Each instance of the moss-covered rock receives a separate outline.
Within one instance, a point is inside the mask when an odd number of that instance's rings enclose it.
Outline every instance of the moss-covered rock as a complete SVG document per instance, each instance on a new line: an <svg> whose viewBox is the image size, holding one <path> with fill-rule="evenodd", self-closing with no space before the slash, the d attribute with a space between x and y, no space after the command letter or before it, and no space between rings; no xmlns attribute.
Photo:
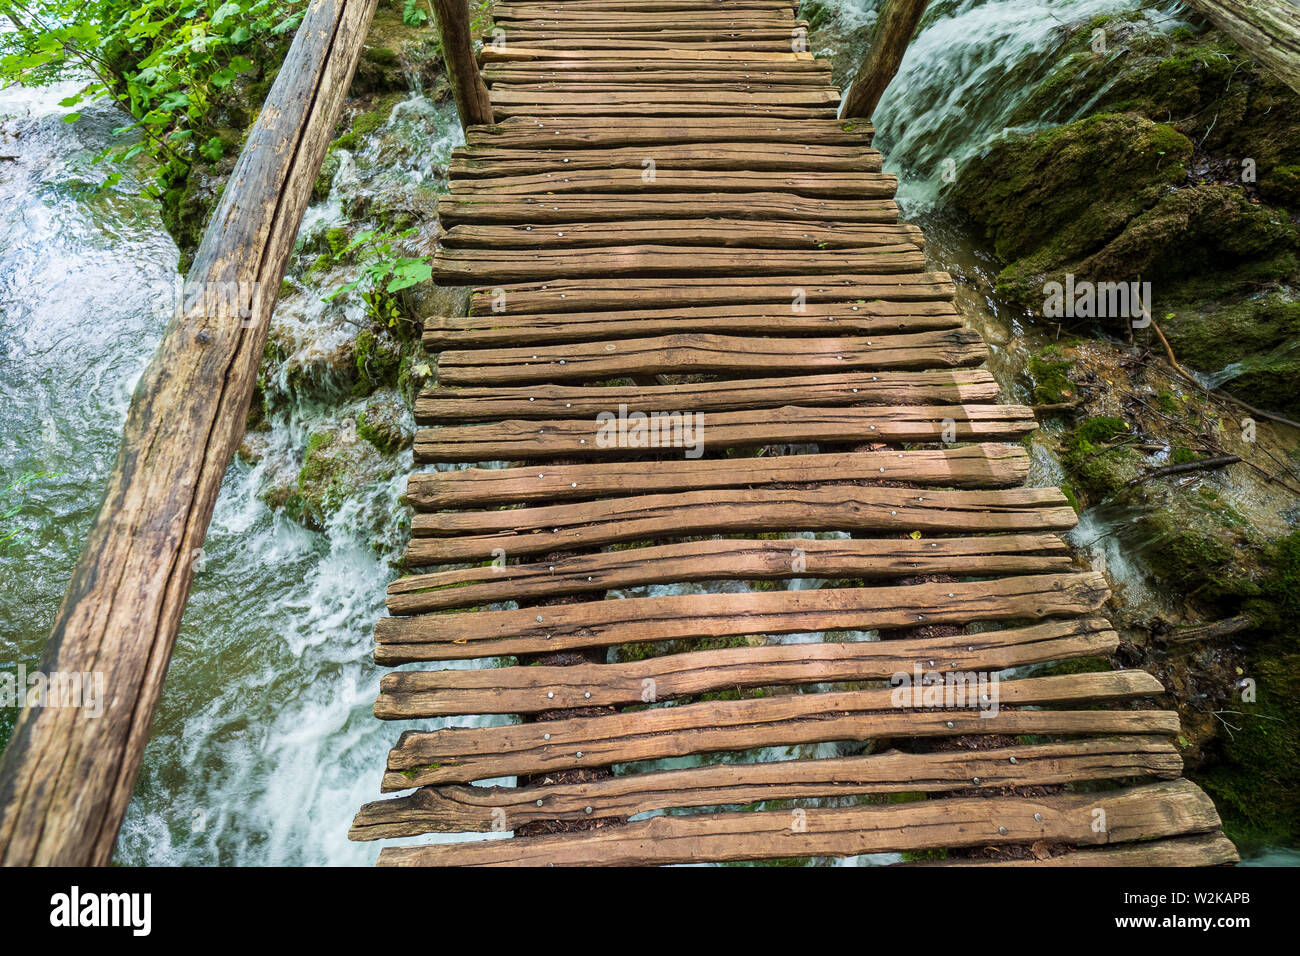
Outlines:
<svg viewBox="0 0 1300 956"><path fill-rule="evenodd" d="M1157 205L1166 190L1186 179L1193 144L1172 128L1135 115L1107 114L1092 117L1031 136L1005 138L962 174L951 195L952 201L981 225L999 257L1009 264L998 281L1004 291L1023 302L1042 304L1042 285L1048 276L1070 271L1085 278L1091 277L1078 267L1120 236L1133 218ZM1130 276L1127 268L1123 273L1099 277L1116 282Z"/></svg>
<svg viewBox="0 0 1300 956"><path fill-rule="evenodd" d="M1226 369L1228 387L1256 406L1293 415L1300 413L1300 302L1282 292L1242 301L1176 307L1162 318L1161 323L1181 362L1210 373L1218 373Z"/></svg>
<svg viewBox="0 0 1300 956"><path fill-rule="evenodd" d="M393 454L413 443L413 433L409 426L410 412L399 392L390 392L382 396L376 395L357 416L357 435L385 454Z"/></svg>
<svg viewBox="0 0 1300 956"><path fill-rule="evenodd" d="M348 419L337 431L316 431L309 438L295 487L283 504L291 518L314 530L324 530L333 514L361 486L389 480L395 475L395 465L368 442L361 440Z"/></svg>
<svg viewBox="0 0 1300 956"><path fill-rule="evenodd" d="M396 385L404 356L401 344L386 330L372 328L363 330L355 337L355 356L357 375L354 395L368 395L383 385Z"/></svg>
<svg viewBox="0 0 1300 956"><path fill-rule="evenodd" d="M1120 493L1141 472L1144 457L1120 441L1129 431L1129 424L1120 418L1104 416L1086 419L1065 434L1062 449L1062 461L1071 477L1071 493L1079 501L1096 504Z"/></svg>

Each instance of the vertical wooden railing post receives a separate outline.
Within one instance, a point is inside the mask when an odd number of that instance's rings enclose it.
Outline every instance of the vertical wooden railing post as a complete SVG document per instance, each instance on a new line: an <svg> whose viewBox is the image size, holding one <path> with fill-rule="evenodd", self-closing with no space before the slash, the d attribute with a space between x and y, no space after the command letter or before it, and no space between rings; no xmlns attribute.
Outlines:
<svg viewBox="0 0 1300 956"><path fill-rule="evenodd" d="M131 797L194 572L224 474L244 431L272 313L294 241L369 31L378 0L311 0L288 54L223 193L186 279L186 303L176 314L133 396L118 457L101 506L74 572L40 664L45 677L92 675L90 687L103 689L93 706L39 706L23 708L0 768L0 861L7 865L107 865Z"/></svg>
<svg viewBox="0 0 1300 956"><path fill-rule="evenodd" d="M488 90L480 74L473 50L468 0L432 0L440 32L443 56L462 126L466 130L473 125L491 124L494 118Z"/></svg>
<svg viewBox="0 0 1300 956"><path fill-rule="evenodd" d="M840 115L845 118L870 119L886 89L898 71L907 48L926 9L927 0L884 0L884 6L868 53L854 78L842 105Z"/></svg>

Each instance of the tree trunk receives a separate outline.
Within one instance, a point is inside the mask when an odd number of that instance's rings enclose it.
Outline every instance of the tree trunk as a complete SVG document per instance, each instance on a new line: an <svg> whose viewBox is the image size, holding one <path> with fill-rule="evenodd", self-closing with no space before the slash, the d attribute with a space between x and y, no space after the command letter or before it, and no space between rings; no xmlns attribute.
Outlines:
<svg viewBox="0 0 1300 956"><path fill-rule="evenodd" d="M0 770L0 861L8 865L107 865L134 786L183 611L222 479L242 435L262 356L269 320L300 223L361 52L378 0L313 0L215 211L188 277L186 297L134 394L115 468L42 657L42 674L102 675L102 713L76 705L23 708ZM239 303L224 296L244 284Z"/></svg>
<svg viewBox="0 0 1300 956"><path fill-rule="evenodd" d="M482 79L473 51L469 14L468 0L432 0L441 36L443 56L462 126L467 130L472 125L493 124L494 118L488 90Z"/></svg>
<svg viewBox="0 0 1300 956"><path fill-rule="evenodd" d="M853 80L840 112L843 118L870 119L883 94L896 74L927 5L927 0L886 0L870 48L864 61Z"/></svg>
<svg viewBox="0 0 1300 956"><path fill-rule="evenodd" d="M1293 0L1185 0L1188 6L1200 13L1247 51L1255 56L1293 90L1300 94L1300 9Z"/></svg>

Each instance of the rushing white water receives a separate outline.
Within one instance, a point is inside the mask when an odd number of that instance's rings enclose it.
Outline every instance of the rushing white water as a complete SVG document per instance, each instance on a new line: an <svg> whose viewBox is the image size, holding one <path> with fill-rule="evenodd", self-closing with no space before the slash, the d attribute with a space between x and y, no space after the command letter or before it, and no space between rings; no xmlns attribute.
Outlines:
<svg viewBox="0 0 1300 956"><path fill-rule="evenodd" d="M119 841L118 860L139 864L341 864L370 862L378 846L347 842L347 826L359 804L378 797L378 778L396 731L371 715L379 674L371 659L373 621L380 616L404 517L399 502L410 452L394 464L394 476L355 489L322 533L307 531L258 498L275 469L293 468L310 432L355 415L356 406L287 394L271 421L263 459L255 466L235 461L223 482L138 786ZM0 554L0 661L34 667L113 460L132 389L161 336L178 253L135 175L108 192L91 191L110 171L90 162L122 120L109 109L92 109L76 124L64 124L58 103L76 84L38 90L9 89L0 96L5 140L0 152L0 322L0 469L4 487L26 472L58 475L30 485L17 518L26 538ZM450 108L415 96L395 109L388 126L365 147L383 151L363 178L346 162L329 197L309 212L303 234L341 222L341 200L361 189L388 197L425 188L461 136ZM294 359L306 365L355 333L355 307L325 306L319 297L340 279L327 275L280 305L274 321L283 339L302 344Z"/></svg>

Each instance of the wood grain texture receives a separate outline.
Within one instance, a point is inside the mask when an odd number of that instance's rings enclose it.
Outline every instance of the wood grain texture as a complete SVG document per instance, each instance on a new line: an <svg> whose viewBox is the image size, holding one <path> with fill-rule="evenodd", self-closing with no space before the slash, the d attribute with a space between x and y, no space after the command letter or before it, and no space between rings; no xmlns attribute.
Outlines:
<svg viewBox="0 0 1300 956"><path fill-rule="evenodd" d="M652 641L855 630L898 629L925 624L965 625L978 621L1026 621L1095 613L1110 595L1103 578L1094 572L1080 574L1028 575L985 582L835 589L632 598L526 609L379 619L375 628L377 662L388 664L465 659L562 651Z"/></svg>
<svg viewBox="0 0 1300 956"><path fill-rule="evenodd" d="M1178 776L1183 763L1173 744L1151 737L1122 737L1003 748L984 752L956 751L916 754L895 751L867 756L783 761L760 764L722 764L618 776L588 783L517 787L469 787L458 785L419 788L410 795L367 803L356 816L348 838L355 840L387 839L436 832L478 832L517 828L539 820L578 820L627 815L672 808L754 804L763 801L901 793L942 793L973 788L994 789L1118 779L1166 779ZM1221 835L1204 852L1226 856ZM1159 859L1171 848L1160 847Z"/></svg>
<svg viewBox="0 0 1300 956"><path fill-rule="evenodd" d="M1191 783L1179 779L1099 794L931 800L886 806L807 810L797 827L788 811L662 816L620 827L596 829L587 833L382 849L378 864L390 866L527 865L653 865L799 857L835 857L906 850L1042 842L1090 845L1122 843L1213 831L1220 820L1209 798ZM1114 824L1106 833L1092 830L1093 810L1100 808Z"/></svg>
<svg viewBox="0 0 1300 956"><path fill-rule="evenodd" d="M986 370L965 369L952 371L852 373L771 378L752 378L659 385L622 386L540 385L509 387L433 387L421 393L414 404L417 424L448 424L474 421L591 419L622 404L649 411L719 413L798 406L807 407L868 405L913 408L920 406L965 406L997 400L1000 387Z"/></svg>
<svg viewBox="0 0 1300 956"><path fill-rule="evenodd" d="M711 488L731 488L821 481L830 473L840 481L865 483L902 481L922 487L977 488L1009 487L1021 484L1028 473L1029 457L1025 449L1012 445L988 443L951 449L865 452L841 454L772 456L730 459L722 470L713 461L684 459L658 462L650 469L630 469L618 462L515 468L474 468L411 474L406 499L418 511L560 501L623 495L664 493Z"/></svg>
<svg viewBox="0 0 1300 956"><path fill-rule="evenodd" d="M711 701L598 716L551 720L529 724L405 732L390 752L383 787L388 790L586 767L596 767L695 754L843 740L862 740L895 736L901 731L910 736L957 736L974 732L997 734L1105 732L1160 733L1177 714L1138 710L1020 710L1011 708L1148 698L1165 693L1159 681L1142 671L1111 672L1002 681L996 689L998 709L908 709L895 706L892 689L794 694L735 701Z"/></svg>
<svg viewBox="0 0 1300 956"><path fill-rule="evenodd" d="M850 577L875 580L926 574L985 576L1004 574L1040 574L1069 571L1072 563L1060 536L1049 535L1001 535L973 538L945 538L934 541L903 539L860 539L825 541L803 538L772 540L707 540L567 557L546 563L496 566L409 576L390 584L387 607L392 615L407 615L456 608L660 584L704 581Z"/></svg>
<svg viewBox="0 0 1300 956"><path fill-rule="evenodd" d="M652 702L728 689L887 680L897 673L988 671L1090 655L1110 656L1118 647L1118 637L1102 618L1048 622L1025 628L937 638L906 638L882 641L801 643L680 653L619 664L534 665L466 670L408 671L384 675L374 713L383 720L489 713L523 713Z"/></svg>

